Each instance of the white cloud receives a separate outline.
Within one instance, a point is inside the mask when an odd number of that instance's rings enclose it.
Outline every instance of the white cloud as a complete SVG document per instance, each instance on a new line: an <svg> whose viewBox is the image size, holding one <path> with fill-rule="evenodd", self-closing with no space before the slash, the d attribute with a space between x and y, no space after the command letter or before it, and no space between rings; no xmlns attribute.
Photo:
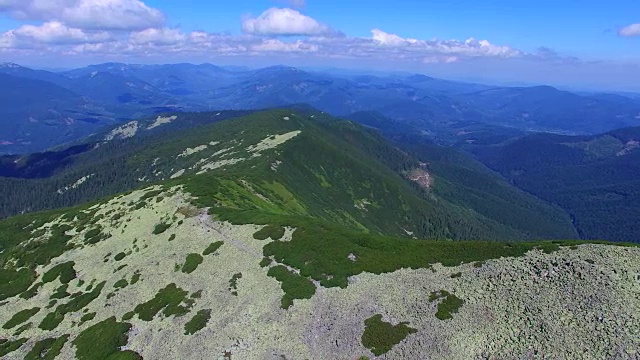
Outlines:
<svg viewBox="0 0 640 360"><path fill-rule="evenodd" d="M264 35L280 35L284 36L305 35L317 36L324 35L334 35L338 33L326 25L319 22L314 19L299 12L299 11L288 8L270 8L257 17L244 19L242 26L244 32L249 34Z"/></svg>
<svg viewBox="0 0 640 360"><path fill-rule="evenodd" d="M25 43L33 42L37 43L62 45L67 44L90 43L101 42L107 41L112 37L106 32L92 32L88 33L80 29L74 28L70 28L60 22L52 21L39 26L29 25L24 25L17 29L5 33L5 37L12 37L17 41Z"/></svg>
<svg viewBox="0 0 640 360"><path fill-rule="evenodd" d="M146 44L169 45L174 45L183 42L188 37L178 29L173 29L163 28L161 29L151 28L138 32L131 33L130 41L135 44Z"/></svg>
<svg viewBox="0 0 640 360"><path fill-rule="evenodd" d="M16 19L26 20L59 21L71 27L85 29L116 30L142 30L147 28L163 26L165 22L165 16L161 11L150 7L140 0L0 0L0 12L6 12Z"/></svg>
<svg viewBox="0 0 640 360"><path fill-rule="evenodd" d="M275 39L268 39L260 43L252 46L251 49L255 51L262 52L300 52L304 53L309 52L317 52L319 49L318 45L308 44L300 40L292 43L288 43Z"/></svg>
<svg viewBox="0 0 640 360"><path fill-rule="evenodd" d="M622 28L618 31L618 35L621 36L625 37L640 36L640 23L635 23L637 24L632 24Z"/></svg>
<svg viewBox="0 0 640 360"><path fill-rule="evenodd" d="M387 33L375 28L372 32L372 39L374 43L381 47L390 48L402 48L405 53L424 54L430 62L434 59L431 55L437 54L462 56L471 57L516 57L524 55L521 51L507 46L501 46L495 45L486 40L478 40L471 38L464 41L452 40L420 40L412 38L404 38L394 34ZM444 62L450 62L458 57L446 56Z"/></svg>

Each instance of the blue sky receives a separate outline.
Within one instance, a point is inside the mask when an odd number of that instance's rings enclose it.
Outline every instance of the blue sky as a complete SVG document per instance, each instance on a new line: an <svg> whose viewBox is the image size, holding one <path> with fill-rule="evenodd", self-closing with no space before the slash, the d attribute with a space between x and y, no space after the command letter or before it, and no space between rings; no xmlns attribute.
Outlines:
<svg viewBox="0 0 640 360"><path fill-rule="evenodd" d="M14 61L34 66L77 66L104 60L148 63L185 61L258 66L280 63L297 66L364 67L385 70L405 70L452 78L474 78L506 82L539 83L640 91L638 68L640 64L640 4L630 0L601 1L547 0L529 1L519 0L451 1L413 0L353 0L347 1L325 0L192 0L183 2L174 0L61 0L57 1L19 0L1 0L0 8L0 61Z"/></svg>
<svg viewBox="0 0 640 360"><path fill-rule="evenodd" d="M568 55L596 59L627 59L640 58L640 41L617 36L617 29L640 21L640 2L629 0L604 1L600 0L537 0L486 0L482 1L462 0L439 1L427 0L353 0L347 1L325 0L309 0L301 10L306 14L352 36L367 36L374 27L406 37L452 39L480 38L526 50L532 51L541 46L549 47ZM239 18L244 14L259 14L271 6L287 6L287 1L250 0L240 1L218 1L196 0L188 2L194 7L182 7L179 1L169 0L153 0L146 3L166 10L170 22L189 30L201 29L213 32L241 33Z"/></svg>

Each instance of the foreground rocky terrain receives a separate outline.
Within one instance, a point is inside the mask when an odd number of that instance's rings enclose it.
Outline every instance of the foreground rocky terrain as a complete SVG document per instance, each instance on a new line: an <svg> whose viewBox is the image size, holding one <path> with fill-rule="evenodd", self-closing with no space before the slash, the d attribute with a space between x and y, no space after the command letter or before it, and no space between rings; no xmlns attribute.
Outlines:
<svg viewBox="0 0 640 360"><path fill-rule="evenodd" d="M263 225L235 225L192 205L191 196L181 186L149 188L122 195L33 227L31 243L41 241L62 227L73 245L46 265L37 266L35 284L19 296L9 296L0 303L0 339L0 350L6 359L103 359L398 359L640 359L640 248L592 244L562 246L554 251L532 250L520 257L504 257L446 267L438 263L422 268L406 268L379 274L365 272L348 278L348 286L326 288L314 280L315 293L308 298L295 298L286 305L288 279L273 274L278 267L293 275L301 271L264 255L263 248L269 243L292 241L298 228L284 227L282 233L259 240ZM397 335L396 344L366 340L387 325L387 338ZM362 260L358 254L349 254L349 260L357 264ZM92 221L83 223L83 214L89 214Z"/></svg>

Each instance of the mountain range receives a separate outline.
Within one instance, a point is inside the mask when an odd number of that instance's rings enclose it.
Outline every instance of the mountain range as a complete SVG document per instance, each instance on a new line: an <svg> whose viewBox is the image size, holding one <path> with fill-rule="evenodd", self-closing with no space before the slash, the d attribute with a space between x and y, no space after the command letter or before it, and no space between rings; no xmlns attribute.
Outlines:
<svg viewBox="0 0 640 360"><path fill-rule="evenodd" d="M503 131L538 132L543 131L570 134L592 134L639 124L640 102L637 98L611 94L576 94L549 87L514 88L479 85L437 79L422 75L355 75L304 71L295 68L280 66L254 70L221 68L210 64L133 65L114 63L107 63L58 73L28 69L15 64L0 65L0 74L5 74L3 93L13 89L29 93L31 100L39 105L31 110L6 102L0 126L1 153L23 153L40 151L84 137L106 125L164 112L263 109L303 103L336 116L347 117L353 113L373 111L426 134L436 141L445 142L468 127L498 129Z"/></svg>

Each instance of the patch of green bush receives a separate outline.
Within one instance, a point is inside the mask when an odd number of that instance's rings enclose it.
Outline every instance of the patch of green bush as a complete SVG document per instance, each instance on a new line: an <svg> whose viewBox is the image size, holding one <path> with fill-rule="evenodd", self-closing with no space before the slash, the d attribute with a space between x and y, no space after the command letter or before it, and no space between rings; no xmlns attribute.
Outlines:
<svg viewBox="0 0 640 360"><path fill-rule="evenodd" d="M192 253L188 255L187 255L185 263L182 267L181 271L184 273L189 274L196 270L198 266L202 263L204 259L203 258L200 254Z"/></svg>
<svg viewBox="0 0 640 360"><path fill-rule="evenodd" d="M96 324L86 329L79 334L73 342L73 344L76 348L76 357L80 360L109 360L113 359L124 360L140 360L143 358L138 354L129 350L121 352L120 348L128 343L128 333L131 327L130 323L121 323L117 322L115 317L112 317Z"/></svg>
<svg viewBox="0 0 640 360"><path fill-rule="evenodd" d="M7 299L27 291L34 281L37 275L35 271L25 268L19 270L5 269L0 268L0 301Z"/></svg>
<svg viewBox="0 0 640 360"><path fill-rule="evenodd" d="M188 313L195 302L188 297L188 292L176 286L177 284L173 283L166 286L165 288L158 291L154 298L146 302L136 306L135 311L140 319L144 321L151 321L161 310L164 317L175 316L182 316Z"/></svg>
<svg viewBox="0 0 640 360"><path fill-rule="evenodd" d="M121 279L114 283L114 288L119 289L125 288L125 287L129 285L128 281L125 279Z"/></svg>
<svg viewBox="0 0 640 360"><path fill-rule="evenodd" d="M72 280L76 278L76 272L74 268L75 262L69 261L55 266L45 273L42 278L42 283L48 283L53 281L59 278L61 283L68 284Z"/></svg>
<svg viewBox="0 0 640 360"><path fill-rule="evenodd" d="M40 289L44 283L40 282L35 284L30 288L24 292L20 294L20 297L24 299L30 299L37 295L39 289Z"/></svg>
<svg viewBox="0 0 640 360"><path fill-rule="evenodd" d="M165 223L160 223L156 225L152 233L155 235L158 235L163 233L171 227L171 224Z"/></svg>
<svg viewBox="0 0 640 360"><path fill-rule="evenodd" d="M269 238L273 240L279 240L283 237L285 233L285 229L283 226L273 225L267 225L260 230L254 233L253 237L258 240L265 240Z"/></svg>
<svg viewBox="0 0 640 360"><path fill-rule="evenodd" d="M377 356L383 355L392 349L396 345L405 339L410 334L417 332L417 330L409 327L407 321L396 325L382 321L382 315L378 314L366 320L365 321L365 330L362 336L362 344Z"/></svg>
<svg viewBox="0 0 640 360"><path fill-rule="evenodd" d="M68 284L63 284L59 287L58 287L50 297L50 299L62 299L69 296L71 295L67 292L68 286Z"/></svg>
<svg viewBox="0 0 640 360"><path fill-rule="evenodd" d="M281 287L285 294L282 299L281 306L283 309L287 309L293 305L293 299L309 299L316 293L316 288L312 281L307 278L292 272L282 265L270 268L267 275L273 277L281 282Z"/></svg>
<svg viewBox="0 0 640 360"><path fill-rule="evenodd" d="M454 278L458 278L462 277L462 273L460 272L452 274L451 275L450 277L453 279Z"/></svg>
<svg viewBox="0 0 640 360"><path fill-rule="evenodd" d="M140 280L141 274L139 271L136 271L133 275L131 280L130 283L131 285L135 284Z"/></svg>
<svg viewBox="0 0 640 360"><path fill-rule="evenodd" d="M56 310L48 314L42 321L39 326L42 330L53 330L63 321L66 314L82 310L85 307L99 296L106 283L107 282L99 283L94 290L89 293L74 294L74 296L68 303L57 306Z"/></svg>
<svg viewBox="0 0 640 360"><path fill-rule="evenodd" d="M269 266L272 262L272 260L271 259L267 257L263 257L263 259L259 262L260 266L264 268L265 267Z"/></svg>
<svg viewBox="0 0 640 360"><path fill-rule="evenodd" d="M110 237L110 235L102 233L102 227L96 227L86 232L84 238L84 243L89 245L91 244L95 244Z"/></svg>
<svg viewBox="0 0 640 360"><path fill-rule="evenodd" d="M127 253L121 252L117 254L116 254L114 258L115 261L119 261L123 260L127 255L125 254Z"/></svg>
<svg viewBox="0 0 640 360"><path fill-rule="evenodd" d="M234 296L238 296L237 288L237 284L238 280L242 278L242 274L240 273L235 273L229 281L229 290Z"/></svg>
<svg viewBox="0 0 640 360"><path fill-rule="evenodd" d="M94 319L96 315L96 312L91 312L93 313L87 313L82 316L80 320L79 326L83 325L85 323Z"/></svg>
<svg viewBox="0 0 640 360"><path fill-rule="evenodd" d="M68 340L69 335L64 335L58 338L49 338L38 341L24 358L24 360L53 360L60 354L63 347Z"/></svg>
<svg viewBox="0 0 640 360"><path fill-rule="evenodd" d="M437 307L437 311L435 315L437 319L444 320L451 319L454 317L451 315L457 313L460 307L464 304L463 300L448 292L444 290L439 291L441 292L434 292L430 294L429 301L432 302L442 299Z"/></svg>
<svg viewBox="0 0 640 360"><path fill-rule="evenodd" d="M20 339L19 339L11 341L6 339L0 339L0 356L3 356L8 354L20 348L28 339L24 338Z"/></svg>
<svg viewBox="0 0 640 360"><path fill-rule="evenodd" d="M199 311L193 317L190 321L185 324L185 335L192 335L196 333L202 329L205 328L211 316L211 309L204 309Z"/></svg>
<svg viewBox="0 0 640 360"><path fill-rule="evenodd" d="M171 234L168 240L170 242L176 239L176 234Z"/></svg>
<svg viewBox="0 0 640 360"><path fill-rule="evenodd" d="M223 241L219 241L211 244L204 250L202 254L205 256L215 253L224 243Z"/></svg>
<svg viewBox="0 0 640 360"><path fill-rule="evenodd" d="M41 310L39 307L34 307L34 308L22 310L13 315L3 326L4 329L11 329L27 321Z"/></svg>

